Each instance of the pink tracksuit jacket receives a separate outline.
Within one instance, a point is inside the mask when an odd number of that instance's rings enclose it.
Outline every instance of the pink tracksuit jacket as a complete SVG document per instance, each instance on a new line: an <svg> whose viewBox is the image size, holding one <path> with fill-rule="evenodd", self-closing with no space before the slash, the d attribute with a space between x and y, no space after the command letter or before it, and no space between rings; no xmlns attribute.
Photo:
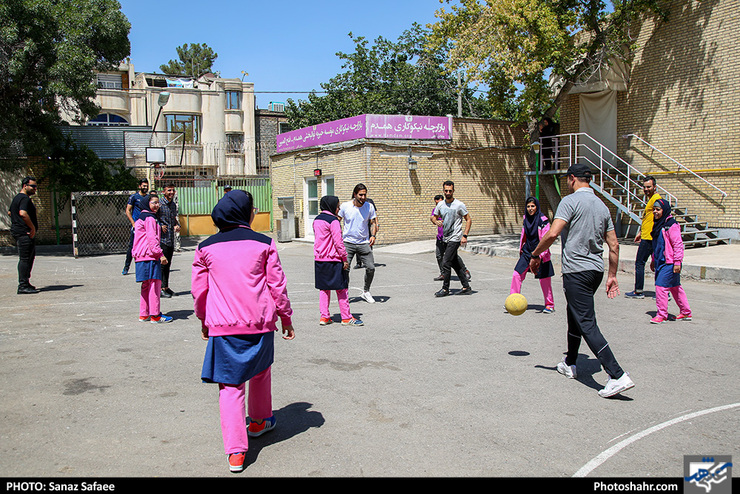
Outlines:
<svg viewBox="0 0 740 494"><path fill-rule="evenodd" d="M667 229L663 228L661 232L663 236L665 245L664 250L665 264L681 264L684 257L684 246L681 234L681 226L677 223L675 223Z"/></svg>
<svg viewBox="0 0 740 494"><path fill-rule="evenodd" d="M194 298L195 314L209 330L209 336L226 336L265 333L279 329L276 324L279 317L283 325L291 324L292 310L287 291L287 281L281 265L274 240L245 226L241 226L215 234L201 243L196 250L193 263L191 292Z"/></svg>
<svg viewBox="0 0 740 494"><path fill-rule="evenodd" d="M136 262L143 261L160 260L163 254L160 244L161 236L161 228L157 221L156 215L149 211L142 211L134 225L134 241L132 251L132 256Z"/></svg>
<svg viewBox="0 0 740 494"><path fill-rule="evenodd" d="M320 215L314 220L313 227L315 239L314 244L314 249L315 261L323 261L344 262L348 260L348 256L342 238L342 232L340 222L336 217L327 211L322 211Z"/></svg>

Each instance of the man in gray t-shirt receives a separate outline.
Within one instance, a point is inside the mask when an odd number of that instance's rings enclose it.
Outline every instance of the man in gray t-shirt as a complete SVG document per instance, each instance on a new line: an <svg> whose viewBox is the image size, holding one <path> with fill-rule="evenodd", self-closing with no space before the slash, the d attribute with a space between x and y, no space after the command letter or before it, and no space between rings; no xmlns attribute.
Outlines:
<svg viewBox="0 0 740 494"><path fill-rule="evenodd" d="M598 392L601 397L610 397L632 388L634 384L627 373L618 364L608 343L603 336L596 322L594 296L604 276L603 244L605 240L609 248L609 266L606 285L607 296L614 299L619 293L616 275L619 257L619 246L608 208L594 193L590 186L591 170L586 164L575 164L568 169L566 176L571 194L562 199L556 211L552 226L532 253L530 268L535 273L539 268L539 255L552 245L557 236L561 234L563 286L567 304L568 328L567 339L568 349L565 359L556 365L557 371L569 378L577 378L576 360L582 338L600 362L609 377L606 386Z"/></svg>
<svg viewBox="0 0 740 494"><path fill-rule="evenodd" d="M591 187L580 187L572 194L563 198L558 206L554 219L561 219L566 223L561 233L562 247L562 273L571 273L589 270L604 272L603 245L607 232L613 231L614 227L609 210L606 206L595 194Z"/></svg>
<svg viewBox="0 0 740 494"><path fill-rule="evenodd" d="M454 183L446 180L443 184L444 199L438 202L430 218L432 223L443 228L442 249L442 274L443 288L434 294L438 297L448 296L452 269L454 269L463 287L459 294L468 294L472 292L464 267L458 260L458 248L467 243L467 237L473 222L464 203L454 198Z"/></svg>

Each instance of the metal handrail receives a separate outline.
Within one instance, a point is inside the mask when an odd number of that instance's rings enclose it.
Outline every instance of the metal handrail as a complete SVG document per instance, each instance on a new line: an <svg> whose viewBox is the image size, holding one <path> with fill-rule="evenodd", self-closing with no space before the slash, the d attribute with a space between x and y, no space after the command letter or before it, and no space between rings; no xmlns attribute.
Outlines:
<svg viewBox="0 0 740 494"><path fill-rule="evenodd" d="M599 169L602 186L604 182L605 164L625 180L625 184L620 183L609 175L610 180L626 191L626 202L625 207L630 211L630 202L633 200L644 207L646 201L632 191L632 185L639 187L640 183L633 179L632 174L644 176L644 174L598 141L586 133L574 133L554 136L550 137L557 143L554 147L558 162L562 157L566 157L568 166L578 162L586 161L593 167ZM677 206L677 198L658 184L660 194L667 199L672 206ZM627 174L604 158L605 151L607 155L626 167ZM581 148L588 150L593 155L598 157L598 163L594 163L590 158L583 153L578 153ZM582 137L586 137L598 146L598 151L591 148ZM567 140L567 144L558 144L562 137ZM561 153L559 148L567 148L567 153Z"/></svg>
<svg viewBox="0 0 740 494"><path fill-rule="evenodd" d="M682 164L656 147L635 134L627 134L622 136L622 137L626 139L632 137L636 138L654 150L658 152L667 158L675 163L681 168L687 171L710 186L718 191L724 196L725 198L728 194L716 186Z"/></svg>

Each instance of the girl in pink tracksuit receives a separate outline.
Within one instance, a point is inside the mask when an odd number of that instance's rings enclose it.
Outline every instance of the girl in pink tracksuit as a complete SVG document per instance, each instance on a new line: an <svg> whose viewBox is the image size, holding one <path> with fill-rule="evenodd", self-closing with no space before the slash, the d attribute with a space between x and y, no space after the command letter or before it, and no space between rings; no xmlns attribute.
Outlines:
<svg viewBox="0 0 740 494"><path fill-rule="evenodd" d="M515 267L510 288L510 294L521 293L521 287L528 271L531 254L537 246L540 240L550 229L549 219L541 213L538 200L533 197L528 197L525 203L526 208L520 240L520 258ZM540 257L541 263L539 270L535 275L535 279L539 279L545 302L544 313L554 313L554 298L550 279L554 276L550 250L548 248Z"/></svg>
<svg viewBox="0 0 740 494"><path fill-rule="evenodd" d="M134 241L132 251L132 256L135 262L136 272L136 281L141 283L140 312L139 320L142 322L149 321L153 323L167 323L172 321L172 317L160 314L161 265L167 263L167 259L164 255L160 246L161 230L156 214L159 209L159 197L155 194L150 194L139 200L141 212L134 225Z"/></svg>
<svg viewBox="0 0 740 494"><path fill-rule="evenodd" d="M657 313L650 323L657 324L665 322L668 318L667 308L669 292L672 294L680 310L680 314L676 316L676 320L690 321L692 314L687 297L680 282L680 275L684 253L684 249L680 226L670 214L672 209L667 200L659 199L653 204L654 224L652 233L653 245L653 259L650 266L655 272L655 284Z"/></svg>
<svg viewBox="0 0 740 494"><path fill-rule="evenodd" d="M363 325L362 321L354 318L350 311L348 297L348 256L342 238L342 233L338 213L340 205L338 197L334 196L324 196L320 202L321 213L316 217L313 223L314 236L315 272L315 287L320 290L319 300L320 304L320 325L327 325L333 322L329 309L331 294L332 290L336 291L343 325L359 326Z"/></svg>
<svg viewBox="0 0 740 494"><path fill-rule="evenodd" d="M200 243L196 250L193 263L191 292L194 298L195 315L201 321L203 338L208 340L201 376L203 381L219 384L219 402L223 440L231 471L243 471L249 436L255 437L274 429L276 422L272 410L271 383L271 368L274 358L274 334L280 320L284 339L293 339L292 310L287 291L287 285L274 240L251 229L250 225L254 217L252 195L242 190L232 190L221 198L212 213L213 222L219 228L219 232ZM250 383L246 402L246 382Z"/></svg>

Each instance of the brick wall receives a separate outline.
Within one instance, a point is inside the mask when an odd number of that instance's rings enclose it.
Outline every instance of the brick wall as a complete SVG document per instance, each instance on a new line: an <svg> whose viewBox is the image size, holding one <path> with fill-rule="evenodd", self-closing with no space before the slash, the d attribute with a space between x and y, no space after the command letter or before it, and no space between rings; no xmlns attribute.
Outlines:
<svg viewBox="0 0 740 494"><path fill-rule="evenodd" d="M288 121L286 115L281 112L275 112L267 110L256 110L255 124L258 144L257 145L257 174L268 173L270 162L270 156L276 152L276 139L279 132L279 123Z"/></svg>
<svg viewBox="0 0 740 494"><path fill-rule="evenodd" d="M738 92L740 77L740 44L736 41L740 28L739 4L737 0L691 1L683 0L665 4L670 6L668 22L658 24L649 18L643 22L637 34L637 52L631 68L627 92L619 92L617 102L618 154L644 174L652 174L660 184L711 226L723 228L740 228L740 124L736 121L740 112L740 99ZM561 133L578 132L578 95L570 95L561 109ZM635 134L728 194L727 198L700 179L681 169L673 162L634 138L628 140L620 137L628 134Z"/></svg>
<svg viewBox="0 0 740 494"><path fill-rule="evenodd" d="M433 196L442 193L442 183L448 179L455 182L456 197L466 203L473 220L472 235L478 235L519 231L524 208L526 157L523 146L526 141L526 131L505 122L454 118L452 142L415 144L411 146L412 157L417 163L417 170L408 170L409 143L400 141L361 140L320 149L316 148L272 156L273 209L278 212L277 197L295 197L295 212L299 220L298 237L306 237L306 226L303 221L304 204L303 189L305 178L312 177L314 169L319 168L324 176L334 176L335 194L343 201L350 200L353 188L358 183L364 183L368 189L368 197L374 200L378 210L380 229L377 242L386 244L433 238L437 231L428 219L434 205ZM326 193L319 189L319 197Z"/></svg>
<svg viewBox="0 0 740 494"><path fill-rule="evenodd" d="M12 198L20 192L22 179L27 176L32 176L37 179L38 189L32 200L37 209L37 217L39 226L36 237L36 244L51 244L56 243L56 232L50 186L49 181L43 178L45 172L46 164L39 158L27 159L27 165L17 170L4 170L2 174L3 198L8 198L7 203L3 205L3 213L6 217ZM0 230L0 246L14 246L15 242L9 231L9 217L7 222L3 224Z"/></svg>

